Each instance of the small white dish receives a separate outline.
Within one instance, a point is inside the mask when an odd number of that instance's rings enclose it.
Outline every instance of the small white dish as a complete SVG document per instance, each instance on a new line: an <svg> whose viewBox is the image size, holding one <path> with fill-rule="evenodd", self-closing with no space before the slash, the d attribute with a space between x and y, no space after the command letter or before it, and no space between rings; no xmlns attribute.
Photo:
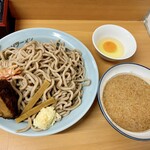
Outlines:
<svg viewBox="0 0 150 150"><path fill-rule="evenodd" d="M108 25L103 25L97 28L94 32L92 36L92 41L95 48L97 50L101 57L107 60L111 61L122 60L127 59L134 55L134 52L135 54L137 48L137 44L135 39L131 33L127 30L122 27L121 27L117 25L107 24ZM123 47L123 53L122 55L118 57L114 57L107 54L103 52L102 51L98 46L99 41L100 41L107 38L110 38L119 41Z"/></svg>
<svg viewBox="0 0 150 150"><path fill-rule="evenodd" d="M115 76L119 74L125 73L129 73L137 76L144 80L148 83L150 84L150 69L139 64L131 63L123 63L112 67L106 71L106 72L102 77L100 81L98 92L98 100L100 108L105 118L112 127L120 133L125 136L132 139L137 140L150 140L150 130L145 131L141 132L132 132L124 129L119 126L111 119L106 110L103 103L102 97L104 88L109 79L110 79Z"/></svg>

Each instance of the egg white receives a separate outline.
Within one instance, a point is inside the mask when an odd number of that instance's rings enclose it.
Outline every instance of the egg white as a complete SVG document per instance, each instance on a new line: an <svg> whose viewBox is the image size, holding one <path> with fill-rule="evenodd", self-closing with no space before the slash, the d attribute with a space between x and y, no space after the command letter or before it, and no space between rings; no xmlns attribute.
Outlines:
<svg viewBox="0 0 150 150"><path fill-rule="evenodd" d="M116 39L112 38L105 38L101 40L100 40L97 45L99 50L105 55L109 56L110 57L117 58L123 56L124 50L124 48L121 42ZM107 43L109 41L115 44L116 46L116 50L113 52L109 52L104 49L103 45L106 41Z"/></svg>

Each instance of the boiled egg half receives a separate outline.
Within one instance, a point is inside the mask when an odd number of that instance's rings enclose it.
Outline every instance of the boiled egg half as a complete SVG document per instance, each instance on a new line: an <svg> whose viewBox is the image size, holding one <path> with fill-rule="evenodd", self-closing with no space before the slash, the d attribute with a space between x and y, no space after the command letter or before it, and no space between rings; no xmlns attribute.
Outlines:
<svg viewBox="0 0 150 150"><path fill-rule="evenodd" d="M122 43L118 40L114 38L103 38L105 39L101 39L97 44L99 51L100 51L105 55L109 56L110 57L117 58L123 56L124 52L124 48Z"/></svg>

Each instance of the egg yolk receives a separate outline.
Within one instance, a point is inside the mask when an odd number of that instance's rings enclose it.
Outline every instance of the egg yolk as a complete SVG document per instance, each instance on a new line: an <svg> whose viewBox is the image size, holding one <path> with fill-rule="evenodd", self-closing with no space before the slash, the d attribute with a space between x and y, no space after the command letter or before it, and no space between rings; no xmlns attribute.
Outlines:
<svg viewBox="0 0 150 150"><path fill-rule="evenodd" d="M105 43L104 41L103 48L104 50L111 53L115 52L117 49L117 48L116 44L110 41L106 41Z"/></svg>
<svg viewBox="0 0 150 150"><path fill-rule="evenodd" d="M109 38L104 38L99 41L98 41L97 45L99 50L100 51L105 55L110 57L115 58L123 56L124 52L124 48L121 42L116 39L112 38L107 37Z"/></svg>

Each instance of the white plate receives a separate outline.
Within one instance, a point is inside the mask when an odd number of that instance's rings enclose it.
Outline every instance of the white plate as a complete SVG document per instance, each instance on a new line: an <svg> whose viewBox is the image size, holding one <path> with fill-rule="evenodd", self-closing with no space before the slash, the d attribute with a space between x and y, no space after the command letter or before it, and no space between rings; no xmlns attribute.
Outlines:
<svg viewBox="0 0 150 150"><path fill-rule="evenodd" d="M39 132L35 132L31 130L21 133L16 133L16 130L22 128L26 126L26 123L21 123L17 124L14 120L0 118L0 128L12 133L25 136L43 136L52 134L57 133L66 129L73 125L83 117L89 109L93 103L97 92L98 84L99 77L98 70L96 63L92 55L88 49L78 40L74 37L68 34L54 29L46 28L28 28L30 29L26 29L15 32L5 37L0 40L0 48L1 50L11 46L12 45L19 46L23 45L26 41L27 40L32 40L32 39L44 42L48 42L51 40L57 40L59 39L66 44L66 47L73 49L77 49L81 51L83 59L84 59L86 71L86 75L90 80L91 78L91 85L84 88L83 98L82 99L82 103L79 107L72 111L69 115L65 117L60 121L58 122L48 130Z"/></svg>
<svg viewBox="0 0 150 150"><path fill-rule="evenodd" d="M103 76L100 81L98 92L98 100L100 108L103 114L106 119L114 129L115 129L122 134L130 138L138 140L150 140L150 130L149 130L142 132L131 132L124 129L119 126L114 122L112 120L107 113L104 107L103 101L102 100L102 96L104 88L109 79L110 79L118 74L123 73L129 73L137 76L141 78L150 84L150 69L139 64L131 63L123 63L112 67L106 71L106 72Z"/></svg>

